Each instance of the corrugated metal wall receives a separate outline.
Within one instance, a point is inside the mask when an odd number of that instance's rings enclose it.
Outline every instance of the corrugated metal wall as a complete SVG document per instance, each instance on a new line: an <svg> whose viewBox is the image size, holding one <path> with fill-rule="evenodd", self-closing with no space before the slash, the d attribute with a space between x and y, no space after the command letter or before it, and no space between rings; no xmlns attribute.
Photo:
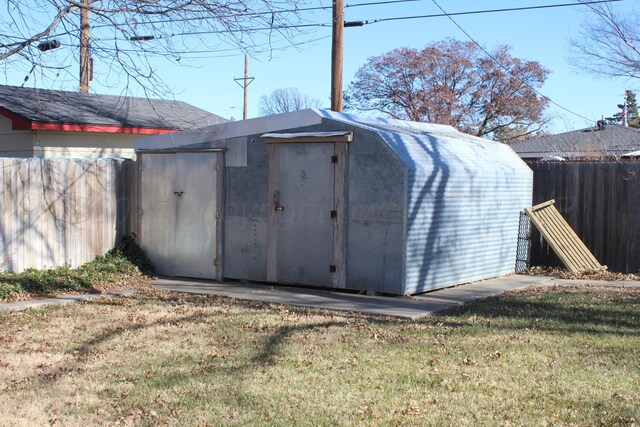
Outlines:
<svg viewBox="0 0 640 427"><path fill-rule="evenodd" d="M601 264L608 266L609 270L616 272L633 273L640 271L640 160L625 162L533 162L528 164L534 172L534 205L552 199L556 199L556 207ZM532 265L544 265L553 266L560 265L559 260L545 242L541 241L539 233L533 228L532 233L531 260Z"/></svg>
<svg viewBox="0 0 640 427"><path fill-rule="evenodd" d="M488 142L479 144L472 141L437 138L431 138L416 144L406 144L408 162L411 166L408 178L409 206L407 232L406 288L404 293L414 293L512 273L515 269L520 212L531 204L532 188L532 173L510 148L501 144Z"/></svg>
<svg viewBox="0 0 640 427"><path fill-rule="evenodd" d="M0 270L20 272L28 268L48 268L67 264L76 267L111 249L126 231L127 217L126 177L133 169L133 162L119 159L20 159L0 158L0 186L3 190L0 208Z"/></svg>
<svg viewBox="0 0 640 427"><path fill-rule="evenodd" d="M356 130L353 142L349 147L347 222L347 282L350 289L368 290L393 294L403 294L404 260L405 210L406 202L405 183L406 167L378 134Z"/></svg>

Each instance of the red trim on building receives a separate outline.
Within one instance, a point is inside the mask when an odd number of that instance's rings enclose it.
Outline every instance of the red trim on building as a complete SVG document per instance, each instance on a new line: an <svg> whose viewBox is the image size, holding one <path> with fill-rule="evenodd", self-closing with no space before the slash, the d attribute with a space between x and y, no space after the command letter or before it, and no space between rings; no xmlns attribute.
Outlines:
<svg viewBox="0 0 640 427"><path fill-rule="evenodd" d="M12 130L31 130L32 121L31 121L12 112L4 108L0 107L0 114L8 119L12 121Z"/></svg>
<svg viewBox="0 0 640 427"><path fill-rule="evenodd" d="M32 130L58 131L81 132L108 133L133 134L154 135L170 133L176 131L171 129L148 128L142 127L118 126L94 125L84 124L46 123L32 122L31 127Z"/></svg>
<svg viewBox="0 0 640 427"><path fill-rule="evenodd" d="M12 121L12 130L32 130L55 131L80 132L108 133L127 134L154 135L165 134L175 132L177 130L170 129L124 126L111 126L105 125L83 124L51 123L44 123L32 121L16 114L4 108L0 107L0 114Z"/></svg>

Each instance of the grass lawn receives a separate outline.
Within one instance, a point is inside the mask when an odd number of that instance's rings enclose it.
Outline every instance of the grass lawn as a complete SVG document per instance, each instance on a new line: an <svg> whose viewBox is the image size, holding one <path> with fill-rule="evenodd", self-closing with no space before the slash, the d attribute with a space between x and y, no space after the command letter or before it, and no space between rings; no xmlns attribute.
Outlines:
<svg viewBox="0 0 640 427"><path fill-rule="evenodd" d="M640 415L640 289L607 288L583 286L578 288L537 288L474 302L455 311L414 322L261 304L241 303L219 298L156 293L0 315L0 425L265 425L638 425Z"/></svg>

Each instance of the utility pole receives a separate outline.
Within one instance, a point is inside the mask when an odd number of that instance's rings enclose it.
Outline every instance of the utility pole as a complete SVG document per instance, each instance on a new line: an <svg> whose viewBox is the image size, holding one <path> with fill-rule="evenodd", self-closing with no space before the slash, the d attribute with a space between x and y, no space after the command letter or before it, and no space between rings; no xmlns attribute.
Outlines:
<svg viewBox="0 0 640 427"><path fill-rule="evenodd" d="M91 70L90 47L90 21L89 0L82 0L81 17L81 23L80 30L81 28L80 41L80 84L79 91L82 93L89 93L89 85Z"/></svg>
<svg viewBox="0 0 640 427"><path fill-rule="evenodd" d="M343 108L343 50L344 46L343 42L344 22L344 0L333 0L332 42L331 84L331 111L342 112Z"/></svg>
<svg viewBox="0 0 640 427"><path fill-rule="evenodd" d="M248 54L245 54L244 65L244 78L234 78L234 81L243 88L244 93L243 112L243 120L247 120L248 98L248 89L249 84L253 82L255 78L248 76ZM244 82L241 85L240 81Z"/></svg>
<svg viewBox="0 0 640 427"><path fill-rule="evenodd" d="M248 82L248 54L245 53L244 62L244 82L243 87L244 85L243 92L243 120L247 120L247 114L248 94L248 88L247 90L248 85L247 80Z"/></svg>

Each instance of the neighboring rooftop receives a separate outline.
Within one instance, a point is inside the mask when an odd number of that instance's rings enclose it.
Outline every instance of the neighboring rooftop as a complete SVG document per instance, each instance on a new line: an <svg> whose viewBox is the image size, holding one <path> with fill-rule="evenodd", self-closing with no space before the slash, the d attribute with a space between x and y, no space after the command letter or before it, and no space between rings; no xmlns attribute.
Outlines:
<svg viewBox="0 0 640 427"><path fill-rule="evenodd" d="M59 130L132 133L161 133L176 130L192 130L228 121L226 119L181 101L94 94L8 86L0 86L0 114L12 120L13 130Z"/></svg>
<svg viewBox="0 0 640 427"><path fill-rule="evenodd" d="M628 153L640 150L640 129L631 128L613 124L600 124L593 127L572 131L555 135L550 135L515 143L510 145L523 159L562 157L567 159L574 158L620 157Z"/></svg>

